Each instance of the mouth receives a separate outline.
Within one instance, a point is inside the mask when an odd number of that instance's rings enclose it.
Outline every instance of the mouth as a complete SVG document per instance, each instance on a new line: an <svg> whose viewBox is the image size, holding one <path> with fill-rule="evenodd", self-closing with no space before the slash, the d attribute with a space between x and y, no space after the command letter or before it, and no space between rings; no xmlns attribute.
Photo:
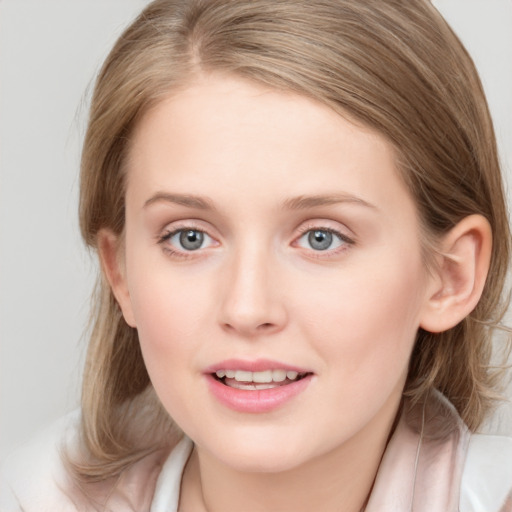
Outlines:
<svg viewBox="0 0 512 512"><path fill-rule="evenodd" d="M279 387L286 386L299 381L312 374L309 372L300 372L292 370L278 369L271 369L260 371L254 371L227 369L220 369L211 374L215 380L229 387L241 390L245 390L254 391L272 389Z"/></svg>
<svg viewBox="0 0 512 512"><path fill-rule="evenodd" d="M279 409L289 403L294 403L296 397L305 393L316 376L313 372L274 361L266 360L247 361L233 359L221 363L207 369L205 373L206 379L213 397L223 405L237 412L250 413L264 413Z"/></svg>

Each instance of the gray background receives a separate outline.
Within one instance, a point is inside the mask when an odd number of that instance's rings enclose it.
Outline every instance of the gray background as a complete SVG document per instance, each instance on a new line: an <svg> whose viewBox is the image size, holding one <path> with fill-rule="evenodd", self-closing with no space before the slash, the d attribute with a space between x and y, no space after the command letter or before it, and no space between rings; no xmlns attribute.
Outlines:
<svg viewBox="0 0 512 512"><path fill-rule="evenodd" d="M0 0L0 457L43 426L78 406L79 385L86 343L83 334L88 314L88 299L96 271L94 258L86 252L79 238L76 218L79 156L92 78L123 27L148 1L142 0ZM481 73L493 115L508 182L512 184L512 0L436 0L436 4L468 47ZM512 433L512 406L504 405L487 425L488 430Z"/></svg>

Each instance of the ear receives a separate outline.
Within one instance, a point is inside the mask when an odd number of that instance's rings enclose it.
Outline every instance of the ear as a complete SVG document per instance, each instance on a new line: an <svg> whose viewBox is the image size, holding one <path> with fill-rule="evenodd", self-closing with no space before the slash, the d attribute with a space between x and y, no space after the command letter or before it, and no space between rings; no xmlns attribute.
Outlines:
<svg viewBox="0 0 512 512"><path fill-rule="evenodd" d="M123 244L118 235L107 229L103 229L98 232L97 243L101 266L104 273L110 285L112 291L120 307L126 322L132 327L136 327L131 301L126 279L124 256L122 252L123 248Z"/></svg>
<svg viewBox="0 0 512 512"><path fill-rule="evenodd" d="M427 331L435 333L445 331L455 326L473 311L481 296L489 269L492 246L492 231L488 222L482 215L472 215L463 219L449 232L442 238L438 261L438 267L435 272L422 315L420 327Z"/></svg>

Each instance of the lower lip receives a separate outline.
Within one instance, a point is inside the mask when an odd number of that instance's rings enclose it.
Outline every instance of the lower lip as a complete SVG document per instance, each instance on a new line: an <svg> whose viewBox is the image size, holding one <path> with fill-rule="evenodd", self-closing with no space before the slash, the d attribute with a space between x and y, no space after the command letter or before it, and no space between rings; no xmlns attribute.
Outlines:
<svg viewBox="0 0 512 512"><path fill-rule="evenodd" d="M233 388L224 384L211 375L206 375L210 390L217 400L229 408L238 412L255 413L262 413L271 411L277 409L287 403L306 389L311 381L313 375L309 375L297 381L284 385L269 389L255 390L244 390Z"/></svg>

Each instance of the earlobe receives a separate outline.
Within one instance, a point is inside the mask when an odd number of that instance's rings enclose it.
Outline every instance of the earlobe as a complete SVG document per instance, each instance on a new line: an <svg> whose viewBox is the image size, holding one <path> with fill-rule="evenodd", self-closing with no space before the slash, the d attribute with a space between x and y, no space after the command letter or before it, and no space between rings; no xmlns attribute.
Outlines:
<svg viewBox="0 0 512 512"><path fill-rule="evenodd" d="M99 231L97 240L98 250L102 270L108 281L112 291L120 307L126 322L132 327L136 327L130 296L126 280L124 262L122 257L119 237L109 230L103 229Z"/></svg>
<svg viewBox="0 0 512 512"><path fill-rule="evenodd" d="M488 222L482 215L471 215L460 221L442 240L438 258L438 267L431 281L432 285L429 291L423 312L420 327L429 332L440 332L448 330L456 325L472 312L480 299L485 283L489 267L492 248L492 231Z"/></svg>

